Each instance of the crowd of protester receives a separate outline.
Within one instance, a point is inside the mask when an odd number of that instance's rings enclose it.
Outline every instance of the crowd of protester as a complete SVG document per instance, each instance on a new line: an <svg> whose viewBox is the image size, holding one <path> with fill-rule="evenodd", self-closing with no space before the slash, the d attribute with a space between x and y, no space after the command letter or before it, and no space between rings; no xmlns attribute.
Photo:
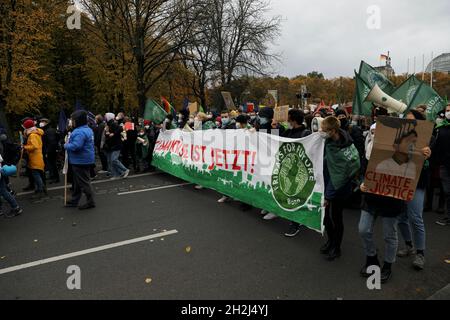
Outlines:
<svg viewBox="0 0 450 320"><path fill-rule="evenodd" d="M66 207L77 207L81 210L96 208L90 181L102 174L113 180L126 179L130 173L151 172L155 170L151 163L155 144L160 132L176 128L189 131L196 130L238 130L263 131L269 134L279 134L285 138L300 139L318 131L326 141L324 160L325 200L326 211L324 220L327 242L319 249L329 262L341 257L341 248L344 235L343 211L347 205L361 208L359 231L367 260L361 271L361 276L368 277L367 267L375 265L381 268L381 281L385 282L389 280L397 257L414 256L413 266L420 271L425 267L426 235L423 213L434 209L433 202L435 190L440 189L437 213L446 215L436 223L442 226L450 226L450 105L438 115L431 144L422 150L425 163L414 199L409 202L367 193L367 188L364 183L364 174L372 152L378 116L388 115L387 110L376 105L372 117L363 120L352 115L344 108L294 108L289 111L287 123L282 124L274 120L274 109L262 108L259 112L223 111L219 114L199 112L191 115L188 110L181 110L176 116L170 115L159 125L149 120L131 118L123 113L98 115L94 118L84 111L75 111L68 122L67 129L63 131L53 126L50 120L38 117L22 119L23 133L21 144L18 148L0 126L0 159L2 167L0 185L0 195L12 207L9 212L1 212L5 217L12 218L24 212L17 203L14 190L10 186L8 169L23 159L23 173L30 183L22 190L32 192L31 198L36 201L47 196L47 184L61 182L61 170L66 159L67 180L71 185L72 197L66 203ZM385 247L382 264L374 240L374 227L377 220L381 220ZM343 161L337 157L339 149L354 148L358 155L357 161ZM421 106L407 114L408 119L425 120L425 108ZM294 237L301 232L302 226L297 223L290 223L285 237ZM265 221L277 218L275 214L262 210ZM217 202L222 203L232 200L223 195ZM86 197L86 204L79 205L83 193ZM399 245L398 229L405 246ZM244 210L250 209L250 205L242 204ZM195 186L199 191L203 186Z"/></svg>

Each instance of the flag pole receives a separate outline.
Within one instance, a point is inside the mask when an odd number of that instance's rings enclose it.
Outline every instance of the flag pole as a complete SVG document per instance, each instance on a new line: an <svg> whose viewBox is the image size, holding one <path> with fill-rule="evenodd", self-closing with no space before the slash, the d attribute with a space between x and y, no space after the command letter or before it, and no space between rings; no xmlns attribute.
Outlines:
<svg viewBox="0 0 450 320"><path fill-rule="evenodd" d="M433 76L434 60L434 52L432 52L431 55L431 68L430 85L432 89L433 87Z"/></svg>

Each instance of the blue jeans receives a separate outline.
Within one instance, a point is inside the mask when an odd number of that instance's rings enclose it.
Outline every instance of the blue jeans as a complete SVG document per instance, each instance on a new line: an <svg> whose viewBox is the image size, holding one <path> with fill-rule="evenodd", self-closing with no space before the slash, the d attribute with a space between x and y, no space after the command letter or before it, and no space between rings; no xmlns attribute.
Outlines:
<svg viewBox="0 0 450 320"><path fill-rule="evenodd" d="M44 185L41 174L42 174L40 170L31 169L33 178L35 185L36 191L39 192L43 192L44 190Z"/></svg>
<svg viewBox="0 0 450 320"><path fill-rule="evenodd" d="M118 177L122 175L127 169L120 161L119 158L120 154L120 150L118 151L112 151L107 153L108 163L109 169L113 177Z"/></svg>
<svg viewBox="0 0 450 320"><path fill-rule="evenodd" d="M15 199L7 189L5 181L5 179L1 178L0 181L0 210L2 205L1 202L1 197L2 197L8 202L12 209L14 209L18 208L18 205Z"/></svg>
<svg viewBox="0 0 450 320"><path fill-rule="evenodd" d="M396 257L398 246L398 237L396 228L398 220L397 216L392 218L386 217L381 217L383 224L383 233L385 245L385 250L384 261L392 264L396 261ZM359 226L359 232L360 236L363 241L363 245L365 252L366 256L373 256L377 255L376 245L374 241L373 234L375 222L377 217L363 210L361 213L361 216Z"/></svg>
<svg viewBox="0 0 450 320"><path fill-rule="evenodd" d="M414 245L416 249L424 251L425 249L426 236L425 227L423 219L423 214L425 194L427 192L423 189L417 189L414 197L412 201L408 202L406 207L406 211L401 214L398 219L398 224L399 230L405 242L412 242L414 238ZM412 237L413 233L414 237Z"/></svg>

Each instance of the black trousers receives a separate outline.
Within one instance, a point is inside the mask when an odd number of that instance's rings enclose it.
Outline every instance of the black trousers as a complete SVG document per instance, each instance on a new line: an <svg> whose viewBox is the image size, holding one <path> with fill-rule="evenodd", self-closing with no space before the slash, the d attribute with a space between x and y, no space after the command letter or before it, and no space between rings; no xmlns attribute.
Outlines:
<svg viewBox="0 0 450 320"><path fill-rule="evenodd" d="M91 186L90 179L90 175L91 165L71 165L72 171L73 187L71 203L78 204L81 199L83 193L85 194L87 199L87 203L91 204L95 204L94 199L94 195Z"/></svg>
<svg viewBox="0 0 450 320"><path fill-rule="evenodd" d="M347 199L334 199L336 200L331 200L325 210L324 224L327 235L332 248L338 249L340 250L343 238L344 231L343 214L344 204Z"/></svg>
<svg viewBox="0 0 450 320"><path fill-rule="evenodd" d="M50 179L54 180L58 183L60 179L58 170L57 165L57 153L52 151L53 152L48 152L47 155L46 159L47 161L47 167L50 175Z"/></svg>
<svg viewBox="0 0 450 320"><path fill-rule="evenodd" d="M104 171L108 171L108 163L106 155L104 151L99 147L97 147L97 151L101 162L102 170Z"/></svg>

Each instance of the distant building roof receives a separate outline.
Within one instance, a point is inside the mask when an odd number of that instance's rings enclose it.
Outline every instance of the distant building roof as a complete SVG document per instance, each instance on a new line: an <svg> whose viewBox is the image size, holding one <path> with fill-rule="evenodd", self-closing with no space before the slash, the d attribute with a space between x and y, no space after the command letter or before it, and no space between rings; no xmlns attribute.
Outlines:
<svg viewBox="0 0 450 320"><path fill-rule="evenodd" d="M433 65L433 71L448 73L450 74L450 53L444 53L435 58L428 66L426 70L427 73L430 73L432 65Z"/></svg>

